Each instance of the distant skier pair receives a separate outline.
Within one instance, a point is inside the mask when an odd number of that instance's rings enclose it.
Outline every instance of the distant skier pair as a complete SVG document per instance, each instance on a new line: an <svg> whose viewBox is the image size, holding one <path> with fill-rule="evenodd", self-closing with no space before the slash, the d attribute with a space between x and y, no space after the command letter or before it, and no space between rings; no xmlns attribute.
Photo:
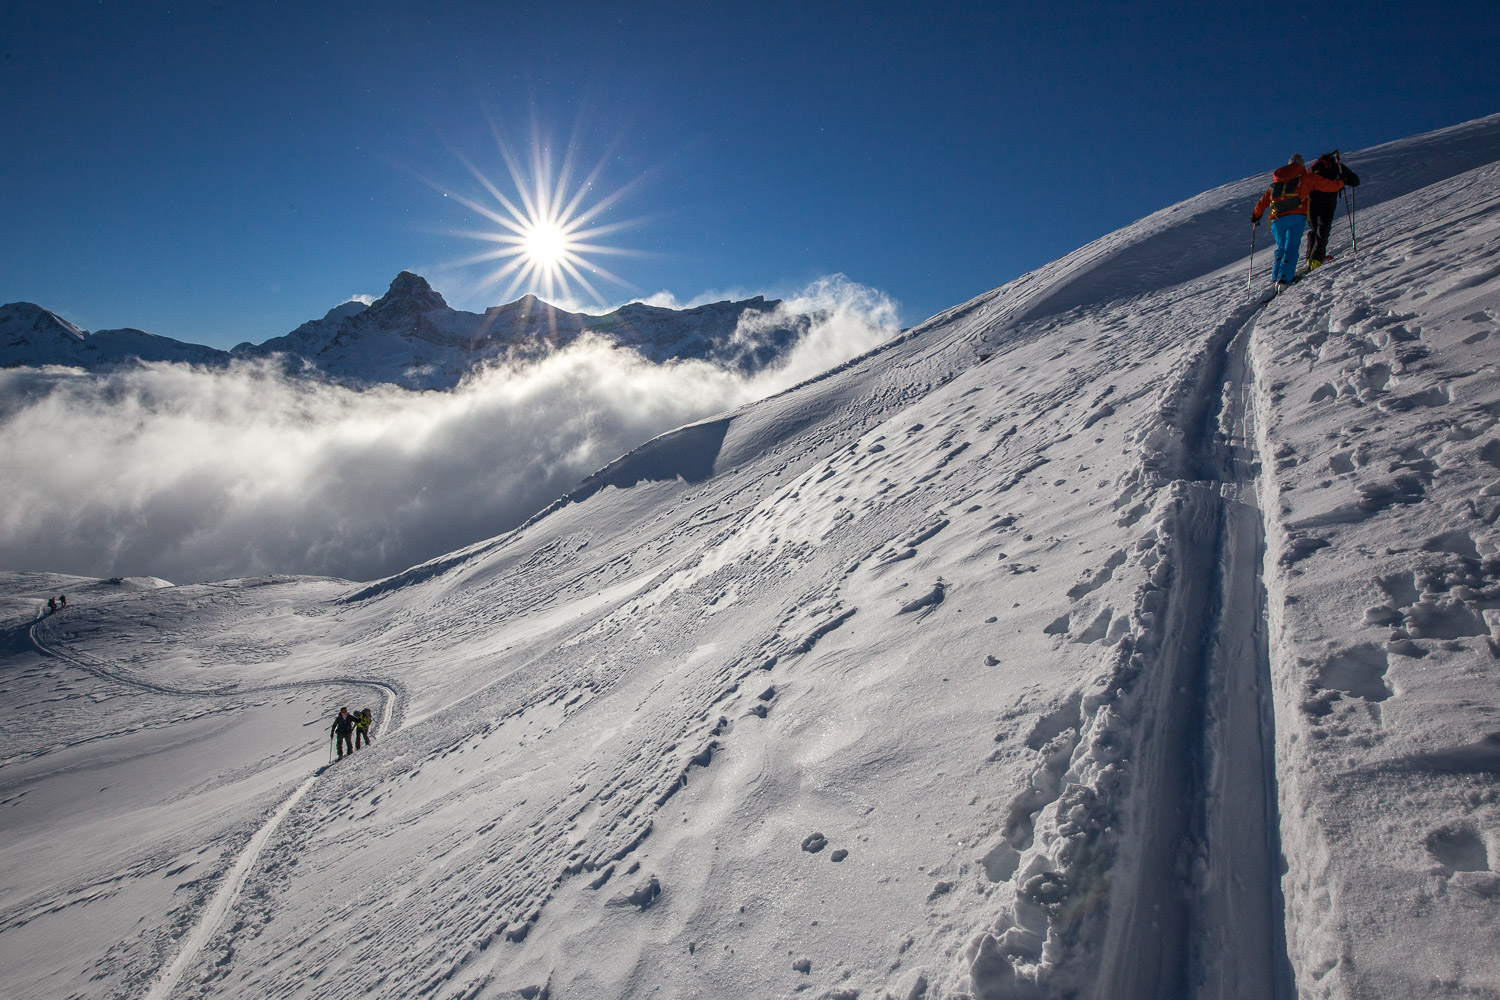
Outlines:
<svg viewBox="0 0 1500 1000"><path fill-rule="evenodd" d="M1307 260L1309 270L1316 269L1325 261L1328 241L1339 192L1346 186L1354 187L1360 184L1358 176L1342 163L1338 150L1320 155L1309 170L1300 154L1293 154L1288 163L1273 173L1272 182L1252 210L1252 227L1257 226L1268 207L1271 215L1271 230L1277 245L1273 277L1277 294L1296 280L1297 261L1304 231L1309 228Z"/></svg>
<svg viewBox="0 0 1500 1000"><path fill-rule="evenodd" d="M368 708L362 709L359 713L351 715L347 707L341 707L338 716L334 719L330 732L330 738L337 737L338 751L338 758L342 759L346 751L352 755L357 746L369 746L372 742L370 731L372 720L372 711Z"/></svg>

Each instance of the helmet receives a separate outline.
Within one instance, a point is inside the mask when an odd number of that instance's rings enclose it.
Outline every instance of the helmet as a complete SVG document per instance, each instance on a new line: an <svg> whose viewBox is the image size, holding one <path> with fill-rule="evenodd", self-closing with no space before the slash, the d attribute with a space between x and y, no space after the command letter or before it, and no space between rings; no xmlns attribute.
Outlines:
<svg viewBox="0 0 1500 1000"><path fill-rule="evenodd" d="M1305 163L1303 156L1299 153L1293 153L1288 162L1289 164L1293 163L1301 165Z"/></svg>

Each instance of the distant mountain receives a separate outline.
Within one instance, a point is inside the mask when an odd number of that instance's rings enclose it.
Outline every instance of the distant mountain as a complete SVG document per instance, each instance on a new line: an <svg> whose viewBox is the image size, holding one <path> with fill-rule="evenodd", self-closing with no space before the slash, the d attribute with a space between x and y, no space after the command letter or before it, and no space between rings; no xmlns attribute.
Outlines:
<svg viewBox="0 0 1500 1000"><path fill-rule="evenodd" d="M140 361L167 361L209 365L224 365L230 360L230 353L199 345L191 344L129 328L106 330L89 333L35 303L19 302L0 306L0 367L60 365L93 369Z"/></svg>
<svg viewBox="0 0 1500 1000"><path fill-rule="evenodd" d="M416 389L449 389L477 367L500 360L534 358L566 346L588 333L636 350L654 363L696 358L750 373L768 366L809 330L814 317L780 311L780 301L756 297L675 310L633 302L604 315L570 313L530 295L480 313L455 310L419 275L403 271L393 280L386 294L369 306L352 300L282 336L258 344L244 343L226 352L127 329L88 333L38 305L17 302L0 308L0 366L67 365L95 369L136 361L178 361L211 365L224 365L231 359L280 358L288 372L320 375L350 385L393 383Z"/></svg>
<svg viewBox="0 0 1500 1000"><path fill-rule="evenodd" d="M636 350L653 362L695 358L750 372L764 367L802 336L812 323L810 317L778 314L779 301L758 297L736 302L726 301L678 311L633 302L605 315L571 313L530 295L480 313L452 309L424 278L410 272L400 272L385 295L365 308L350 302L280 338L259 345L241 344L230 352L236 357L268 357L277 355L341 381L395 383L414 388L450 388L477 366L497 359L535 357L568 345L589 332ZM740 321L747 316L766 319L748 324L757 334L747 337Z"/></svg>

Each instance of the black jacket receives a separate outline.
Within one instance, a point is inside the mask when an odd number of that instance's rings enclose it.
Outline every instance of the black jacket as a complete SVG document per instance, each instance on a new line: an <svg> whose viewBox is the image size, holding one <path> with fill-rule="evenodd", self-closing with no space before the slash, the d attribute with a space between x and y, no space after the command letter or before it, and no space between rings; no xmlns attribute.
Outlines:
<svg viewBox="0 0 1500 1000"><path fill-rule="evenodd" d="M352 734L355 723L355 718L352 714L339 716L334 719L330 732L331 736L336 734L347 737Z"/></svg>
<svg viewBox="0 0 1500 1000"><path fill-rule="evenodd" d="M1330 180L1341 178L1348 187L1357 187L1360 183L1358 176L1345 165L1341 164L1332 154L1324 154L1309 167L1309 171ZM1338 193L1313 190L1309 196L1309 213L1331 215L1337 206Z"/></svg>

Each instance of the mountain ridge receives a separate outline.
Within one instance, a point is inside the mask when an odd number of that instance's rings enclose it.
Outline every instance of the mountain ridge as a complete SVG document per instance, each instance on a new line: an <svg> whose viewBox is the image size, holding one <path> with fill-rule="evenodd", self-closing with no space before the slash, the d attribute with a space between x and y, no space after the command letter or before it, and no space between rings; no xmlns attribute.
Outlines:
<svg viewBox="0 0 1500 1000"><path fill-rule="evenodd" d="M285 334L257 344L246 342L225 351L134 330L102 330L91 334L38 304L19 302L0 306L0 367L62 365L93 370L145 362L179 362L218 367L239 360L277 361L288 374L313 374L356 387L385 383L416 389L451 389L475 369L498 362L533 359L566 347L583 336L596 336L638 352L656 364L699 359L750 375L771 365L804 336L820 316L789 312L780 299L727 300L679 310L632 302L604 314L571 313L529 294L478 313L456 310L421 276L404 270L393 279L386 293L374 302L347 301Z"/></svg>

